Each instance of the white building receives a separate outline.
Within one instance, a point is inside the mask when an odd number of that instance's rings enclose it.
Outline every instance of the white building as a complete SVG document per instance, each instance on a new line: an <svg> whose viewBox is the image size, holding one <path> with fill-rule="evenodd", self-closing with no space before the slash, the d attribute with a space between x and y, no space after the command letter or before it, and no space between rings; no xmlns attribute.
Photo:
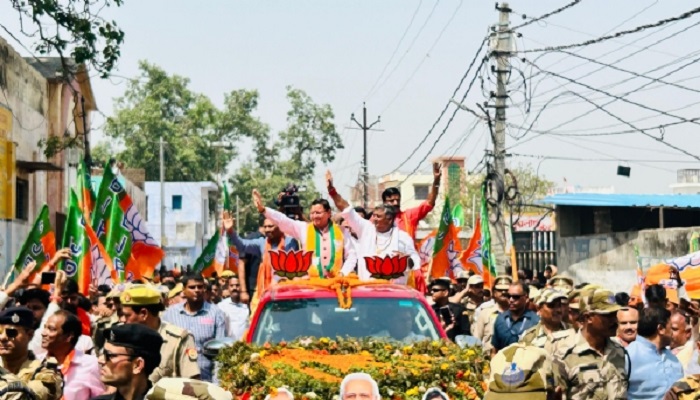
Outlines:
<svg viewBox="0 0 700 400"><path fill-rule="evenodd" d="M212 200L217 198L218 186L213 182L164 182L164 197L165 222L163 231L161 231L161 194L160 182L146 181L145 186L147 211L145 217L150 233L161 242L166 254L163 262L169 270L174 264L181 265L192 265L215 232L216 210L215 204Z"/></svg>
<svg viewBox="0 0 700 400"><path fill-rule="evenodd" d="M700 194L700 169L682 169L677 171L677 183L669 185L671 189L674 194Z"/></svg>

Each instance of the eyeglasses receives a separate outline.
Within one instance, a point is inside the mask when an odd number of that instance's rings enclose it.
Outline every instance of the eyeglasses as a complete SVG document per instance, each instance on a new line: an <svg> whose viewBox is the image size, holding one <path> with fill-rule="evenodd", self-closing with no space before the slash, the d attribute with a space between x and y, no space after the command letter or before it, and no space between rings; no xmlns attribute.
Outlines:
<svg viewBox="0 0 700 400"><path fill-rule="evenodd" d="M524 295L520 295L506 294L505 297L509 299L511 299L517 301L521 299Z"/></svg>
<svg viewBox="0 0 700 400"><path fill-rule="evenodd" d="M431 293L435 293L447 290L447 289L434 288L430 290Z"/></svg>
<svg viewBox="0 0 700 400"><path fill-rule="evenodd" d="M17 329L13 328L7 328L1 331L0 332L0 333L4 333L5 336L10 339L13 339L17 337L19 332L18 331Z"/></svg>
<svg viewBox="0 0 700 400"><path fill-rule="evenodd" d="M125 356L130 358L131 359L136 356L130 354L122 353L112 353L106 350L103 350L103 356L105 360L105 362L109 362L114 358L118 356Z"/></svg>

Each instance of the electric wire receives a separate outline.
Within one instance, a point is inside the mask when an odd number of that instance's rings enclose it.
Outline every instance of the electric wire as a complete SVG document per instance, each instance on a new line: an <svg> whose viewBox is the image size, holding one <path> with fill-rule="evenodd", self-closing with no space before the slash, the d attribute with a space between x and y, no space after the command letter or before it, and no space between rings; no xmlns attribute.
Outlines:
<svg viewBox="0 0 700 400"><path fill-rule="evenodd" d="M575 0L559 8L535 18L516 26L511 28L511 32L517 29L522 28L531 24L548 18L553 15L557 14L568 9L580 3L583 0ZM527 18L527 16L523 14L523 18Z"/></svg>

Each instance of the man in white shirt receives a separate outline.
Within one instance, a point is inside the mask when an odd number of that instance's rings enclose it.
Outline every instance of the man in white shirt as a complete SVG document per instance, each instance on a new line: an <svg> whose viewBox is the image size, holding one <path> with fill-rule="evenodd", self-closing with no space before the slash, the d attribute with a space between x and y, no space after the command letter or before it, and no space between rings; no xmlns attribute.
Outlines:
<svg viewBox="0 0 700 400"><path fill-rule="evenodd" d="M232 337L239 340L243 339L243 336L249 327L249 319L250 311L248 305L240 302L240 283L237 276L231 276L228 281L228 287L230 291L230 297L222 300L217 306L225 315L227 336Z"/></svg>
<svg viewBox="0 0 700 400"><path fill-rule="evenodd" d="M358 237L355 249L358 261L357 265L358 275L363 281L371 278L370 273L367 268L365 257L402 255L410 257L408 267L403 277L396 279L393 283L405 284L410 270L420 269L420 258L412 239L407 233L399 229L394 223L396 212L392 206L380 205L374 208L371 220L367 220L362 217L338 194L333 185L331 172L327 171L326 176L329 193L337 208L341 210L344 219ZM341 272L346 276L351 270L345 268Z"/></svg>

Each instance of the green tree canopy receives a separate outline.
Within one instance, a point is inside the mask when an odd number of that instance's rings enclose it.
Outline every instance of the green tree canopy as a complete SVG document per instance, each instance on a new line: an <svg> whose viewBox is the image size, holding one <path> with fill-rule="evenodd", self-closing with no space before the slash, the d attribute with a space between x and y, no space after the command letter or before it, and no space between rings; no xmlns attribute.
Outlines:
<svg viewBox="0 0 700 400"><path fill-rule="evenodd" d="M142 61L139 66L141 72L138 78L131 80L124 95L116 100L114 116L107 119L104 132L110 137L119 140L126 148L115 157L130 167L146 169L146 180L159 180L159 139L163 138L165 146L166 181L192 181L215 180L216 175L223 172L238 150L234 147L218 147L223 143L230 144L245 136L256 137L267 134L268 127L251 114L258 105L258 92L253 90L235 90L225 95L223 108L217 108L208 97L192 91L189 87L189 79L176 75L170 75L158 66Z"/></svg>
<svg viewBox="0 0 700 400"><path fill-rule="evenodd" d="M257 229L257 212L252 205L251 193L254 188L259 190L270 206L274 206L274 201L281 190L289 184L293 183L306 189L299 193L303 207L307 207L312 200L319 197L312 179L318 162L329 163L333 161L338 150L343 148L342 141L333 121L334 115L331 106L327 104L320 105L315 103L310 96L300 89L287 87L287 97L291 107L287 115L287 127L274 138L266 131L260 131L253 136L254 142L253 156L248 158L230 180L233 196L239 196L241 201L241 220L239 226L241 231L252 231Z"/></svg>

